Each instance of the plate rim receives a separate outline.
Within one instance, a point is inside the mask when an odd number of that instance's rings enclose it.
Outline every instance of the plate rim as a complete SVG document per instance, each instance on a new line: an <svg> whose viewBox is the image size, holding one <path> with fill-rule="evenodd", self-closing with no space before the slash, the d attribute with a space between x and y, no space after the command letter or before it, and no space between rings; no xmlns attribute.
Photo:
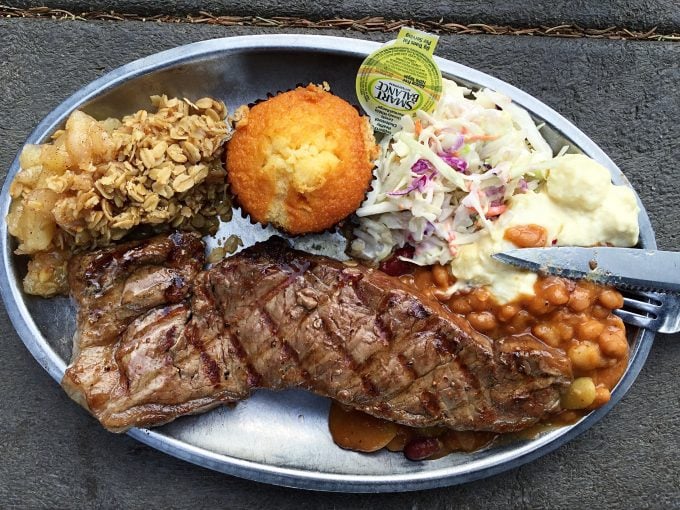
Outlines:
<svg viewBox="0 0 680 510"><path fill-rule="evenodd" d="M329 473L276 466L232 457L189 444L154 430L133 428L128 435L158 450L183 460L227 474L262 482L297 488L343 492L397 492L418 490L460 484L494 475L529 462L554 450L587 430L609 412L630 388L645 362L654 339L654 332L639 330L628 368L616 387L608 404L592 412L575 424L552 431L515 449L487 458L460 465L397 475L366 475ZM210 39L176 47L138 59L115 69L84 86L53 109L35 128L24 143L34 143L53 131L74 109L125 82L145 74L196 59L223 54L253 51L300 51L323 52L345 56L364 57L383 43L354 38L309 34L265 34ZM626 184L634 191L639 207L640 241L645 248L656 249L655 235L645 208L627 178L602 149L570 121L536 98L506 82L476 69L439 57L435 58L443 74L494 89L504 94L571 140L582 151L608 168L614 179ZM22 292L15 274L6 222L0 220L0 248L3 276L0 280L0 291L9 317L20 338L40 365L59 383L67 365L45 340L32 319L22 298ZM19 167L18 152L7 173L0 197L0 216L3 220L9 209L9 186Z"/></svg>

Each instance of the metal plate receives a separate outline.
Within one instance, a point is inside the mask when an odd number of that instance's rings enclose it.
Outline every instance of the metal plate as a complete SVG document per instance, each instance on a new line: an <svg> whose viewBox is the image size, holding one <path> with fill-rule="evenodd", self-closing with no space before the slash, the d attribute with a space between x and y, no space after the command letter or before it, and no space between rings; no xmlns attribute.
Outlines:
<svg viewBox="0 0 680 510"><path fill-rule="evenodd" d="M533 440L518 440L470 454L453 454L434 461L410 462L401 455L382 451L371 455L342 450L333 444L327 425L328 400L300 391L271 392L261 391L234 408L221 408L200 416L186 417L154 430L134 429L128 434L164 452L208 468L262 482L320 490L366 492L404 491L451 485L484 477L518 466L557 448L597 422L620 400L638 374L652 345L653 333L635 329L629 333L632 347L629 367L614 392L611 401L576 424L548 432ZM378 47L378 43L342 38L306 35L268 35L217 39L172 49L131 63L113 71L80 90L52 111L28 138L27 143L42 143L78 108L96 117L121 116L149 106L148 95L164 93L196 99L205 95L223 99L231 111L238 106L302 83L328 81L334 92L355 104L354 79L362 58ZM47 300L24 295L20 286L27 260L12 254L14 246L3 220L0 227L2 270L0 288L9 315L22 340L39 363L59 382L70 354L74 322L73 309L65 297ZM534 98L508 84L483 73L449 61L437 59L444 76L472 87L489 87L507 95L530 112L536 121L546 122L543 134L555 150L568 144L573 152L583 152L610 169L614 183L630 185L621 172L596 144L564 118ZM339 255L345 247L340 236L327 235L298 239L295 244L303 250ZM235 220L221 227L220 235L239 233L248 245L273 233L235 215ZM641 247L656 248L654 234L644 208L640 202ZM0 217L5 218L9 205L8 186L19 168L17 157L10 169L0 197Z"/></svg>

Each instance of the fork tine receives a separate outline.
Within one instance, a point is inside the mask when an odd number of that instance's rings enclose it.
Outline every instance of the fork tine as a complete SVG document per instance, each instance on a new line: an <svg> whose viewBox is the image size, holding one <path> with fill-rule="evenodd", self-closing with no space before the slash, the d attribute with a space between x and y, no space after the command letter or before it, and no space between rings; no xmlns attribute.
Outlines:
<svg viewBox="0 0 680 510"><path fill-rule="evenodd" d="M653 303L646 302L635 299L624 297L624 305L634 309L641 310L655 315L656 316L660 307L660 305Z"/></svg>
<svg viewBox="0 0 680 510"><path fill-rule="evenodd" d="M674 293L662 293L647 291L634 291L623 289L624 299L624 309L614 310L613 313L620 317L623 321L631 325L663 333L673 333L680 332L680 294Z"/></svg>
<svg viewBox="0 0 680 510"><path fill-rule="evenodd" d="M657 318L653 318L644 316L625 310L621 309L613 310L613 313L621 318L625 322L634 326L645 328L649 328Z"/></svg>
<svg viewBox="0 0 680 510"><path fill-rule="evenodd" d="M653 303L660 304L665 300L666 294L652 291L647 291L627 289L620 289L623 295L634 299L641 300L646 300Z"/></svg>

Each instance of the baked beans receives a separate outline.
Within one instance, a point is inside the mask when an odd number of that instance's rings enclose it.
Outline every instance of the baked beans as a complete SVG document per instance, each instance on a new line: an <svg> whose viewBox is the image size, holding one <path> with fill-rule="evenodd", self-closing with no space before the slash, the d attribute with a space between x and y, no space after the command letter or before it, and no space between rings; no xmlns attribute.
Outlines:
<svg viewBox="0 0 680 510"><path fill-rule="evenodd" d="M586 281L576 282L552 276L539 277L535 285L535 296L522 296L512 303L498 304L482 289L476 289L468 293L455 295L445 303L452 311L465 317L475 329L495 339L510 335L529 333L552 347L563 349L571 360L575 381L563 398L563 408L568 409L592 410L603 405L609 400L611 391L622 375L627 365L629 350L624 325L620 318L612 314L612 310L623 306L623 297L618 291ZM426 280L421 277L414 280L416 286Z"/></svg>
<svg viewBox="0 0 680 510"><path fill-rule="evenodd" d="M534 224L528 224L507 228L504 234L504 238L521 248L538 247L546 246L547 242L547 232L544 227Z"/></svg>
<svg viewBox="0 0 680 510"><path fill-rule="evenodd" d="M413 286L429 297L439 299L446 308L466 318L473 328L493 339L520 334L530 334L550 346L565 351L572 364L574 381L562 397L562 412L545 425L573 423L587 412L605 404L610 400L611 391L622 376L628 361L629 349L623 322L611 312L623 305L623 297L618 291L586 281L576 282L553 276L539 276L534 288L535 296L522 296L511 303L499 304L486 289L481 288L447 297L443 291L455 281L448 269L440 264L426 268L415 267L411 273L399 277L403 282ZM454 451L470 451L484 447L497 438L496 434L477 432L463 432L440 428L417 429L398 425L380 426L382 420L361 418L362 412L342 410L338 404L332 403L330 419L334 440L347 448L364 451L385 447L392 451L403 451L406 456L414 460L438 458ZM506 237L519 246L535 246L542 238L541 226L528 225L506 230Z"/></svg>

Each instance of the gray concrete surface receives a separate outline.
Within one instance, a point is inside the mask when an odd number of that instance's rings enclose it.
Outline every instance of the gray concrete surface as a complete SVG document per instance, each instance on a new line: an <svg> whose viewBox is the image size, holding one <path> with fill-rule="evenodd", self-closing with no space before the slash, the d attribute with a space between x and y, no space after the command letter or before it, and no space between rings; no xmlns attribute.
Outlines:
<svg viewBox="0 0 680 510"><path fill-rule="evenodd" d="M332 0L319 0L312 2L304 0L260 0L255 3L244 0L178 0L174 2L156 2L152 0L4 0L5 5L22 7L47 6L65 9L73 12L96 11L111 11L151 15L156 14L183 14L207 11L215 14L271 17L276 16L296 16L312 19L324 19L338 17L356 18L366 16L381 16L392 19L415 19L436 20L442 18L462 23L483 23L519 26L574 24L590 28L605 28L614 25L631 29L648 30L656 26L660 32L677 32L680 28L680 3L676 0L542 0L530 2L507 0L480 1L476 0L438 0L429 2L424 0L350 0L343 2Z"/></svg>
<svg viewBox="0 0 680 510"><path fill-rule="evenodd" d="M27 352L0 307L0 359L6 361L0 376L0 507L35 508L181 508L196 507L309 509L326 508L392 508L396 509L499 508L680 508L680 335L659 335L644 369L629 393L605 419L571 443L528 465L488 479L456 487L404 494L366 495L315 493L262 485L205 470L164 455L125 437L108 433L63 393ZM678 96L680 44L487 36L443 36L436 53L495 75L531 93L575 122L618 163L637 189L652 218L661 248L680 249L680 223L677 214L680 103ZM118 65L156 51L205 38L266 32L253 29L161 24L0 20L0 179L29 132L47 112L75 90ZM327 34L363 37L355 32L323 32Z"/></svg>

